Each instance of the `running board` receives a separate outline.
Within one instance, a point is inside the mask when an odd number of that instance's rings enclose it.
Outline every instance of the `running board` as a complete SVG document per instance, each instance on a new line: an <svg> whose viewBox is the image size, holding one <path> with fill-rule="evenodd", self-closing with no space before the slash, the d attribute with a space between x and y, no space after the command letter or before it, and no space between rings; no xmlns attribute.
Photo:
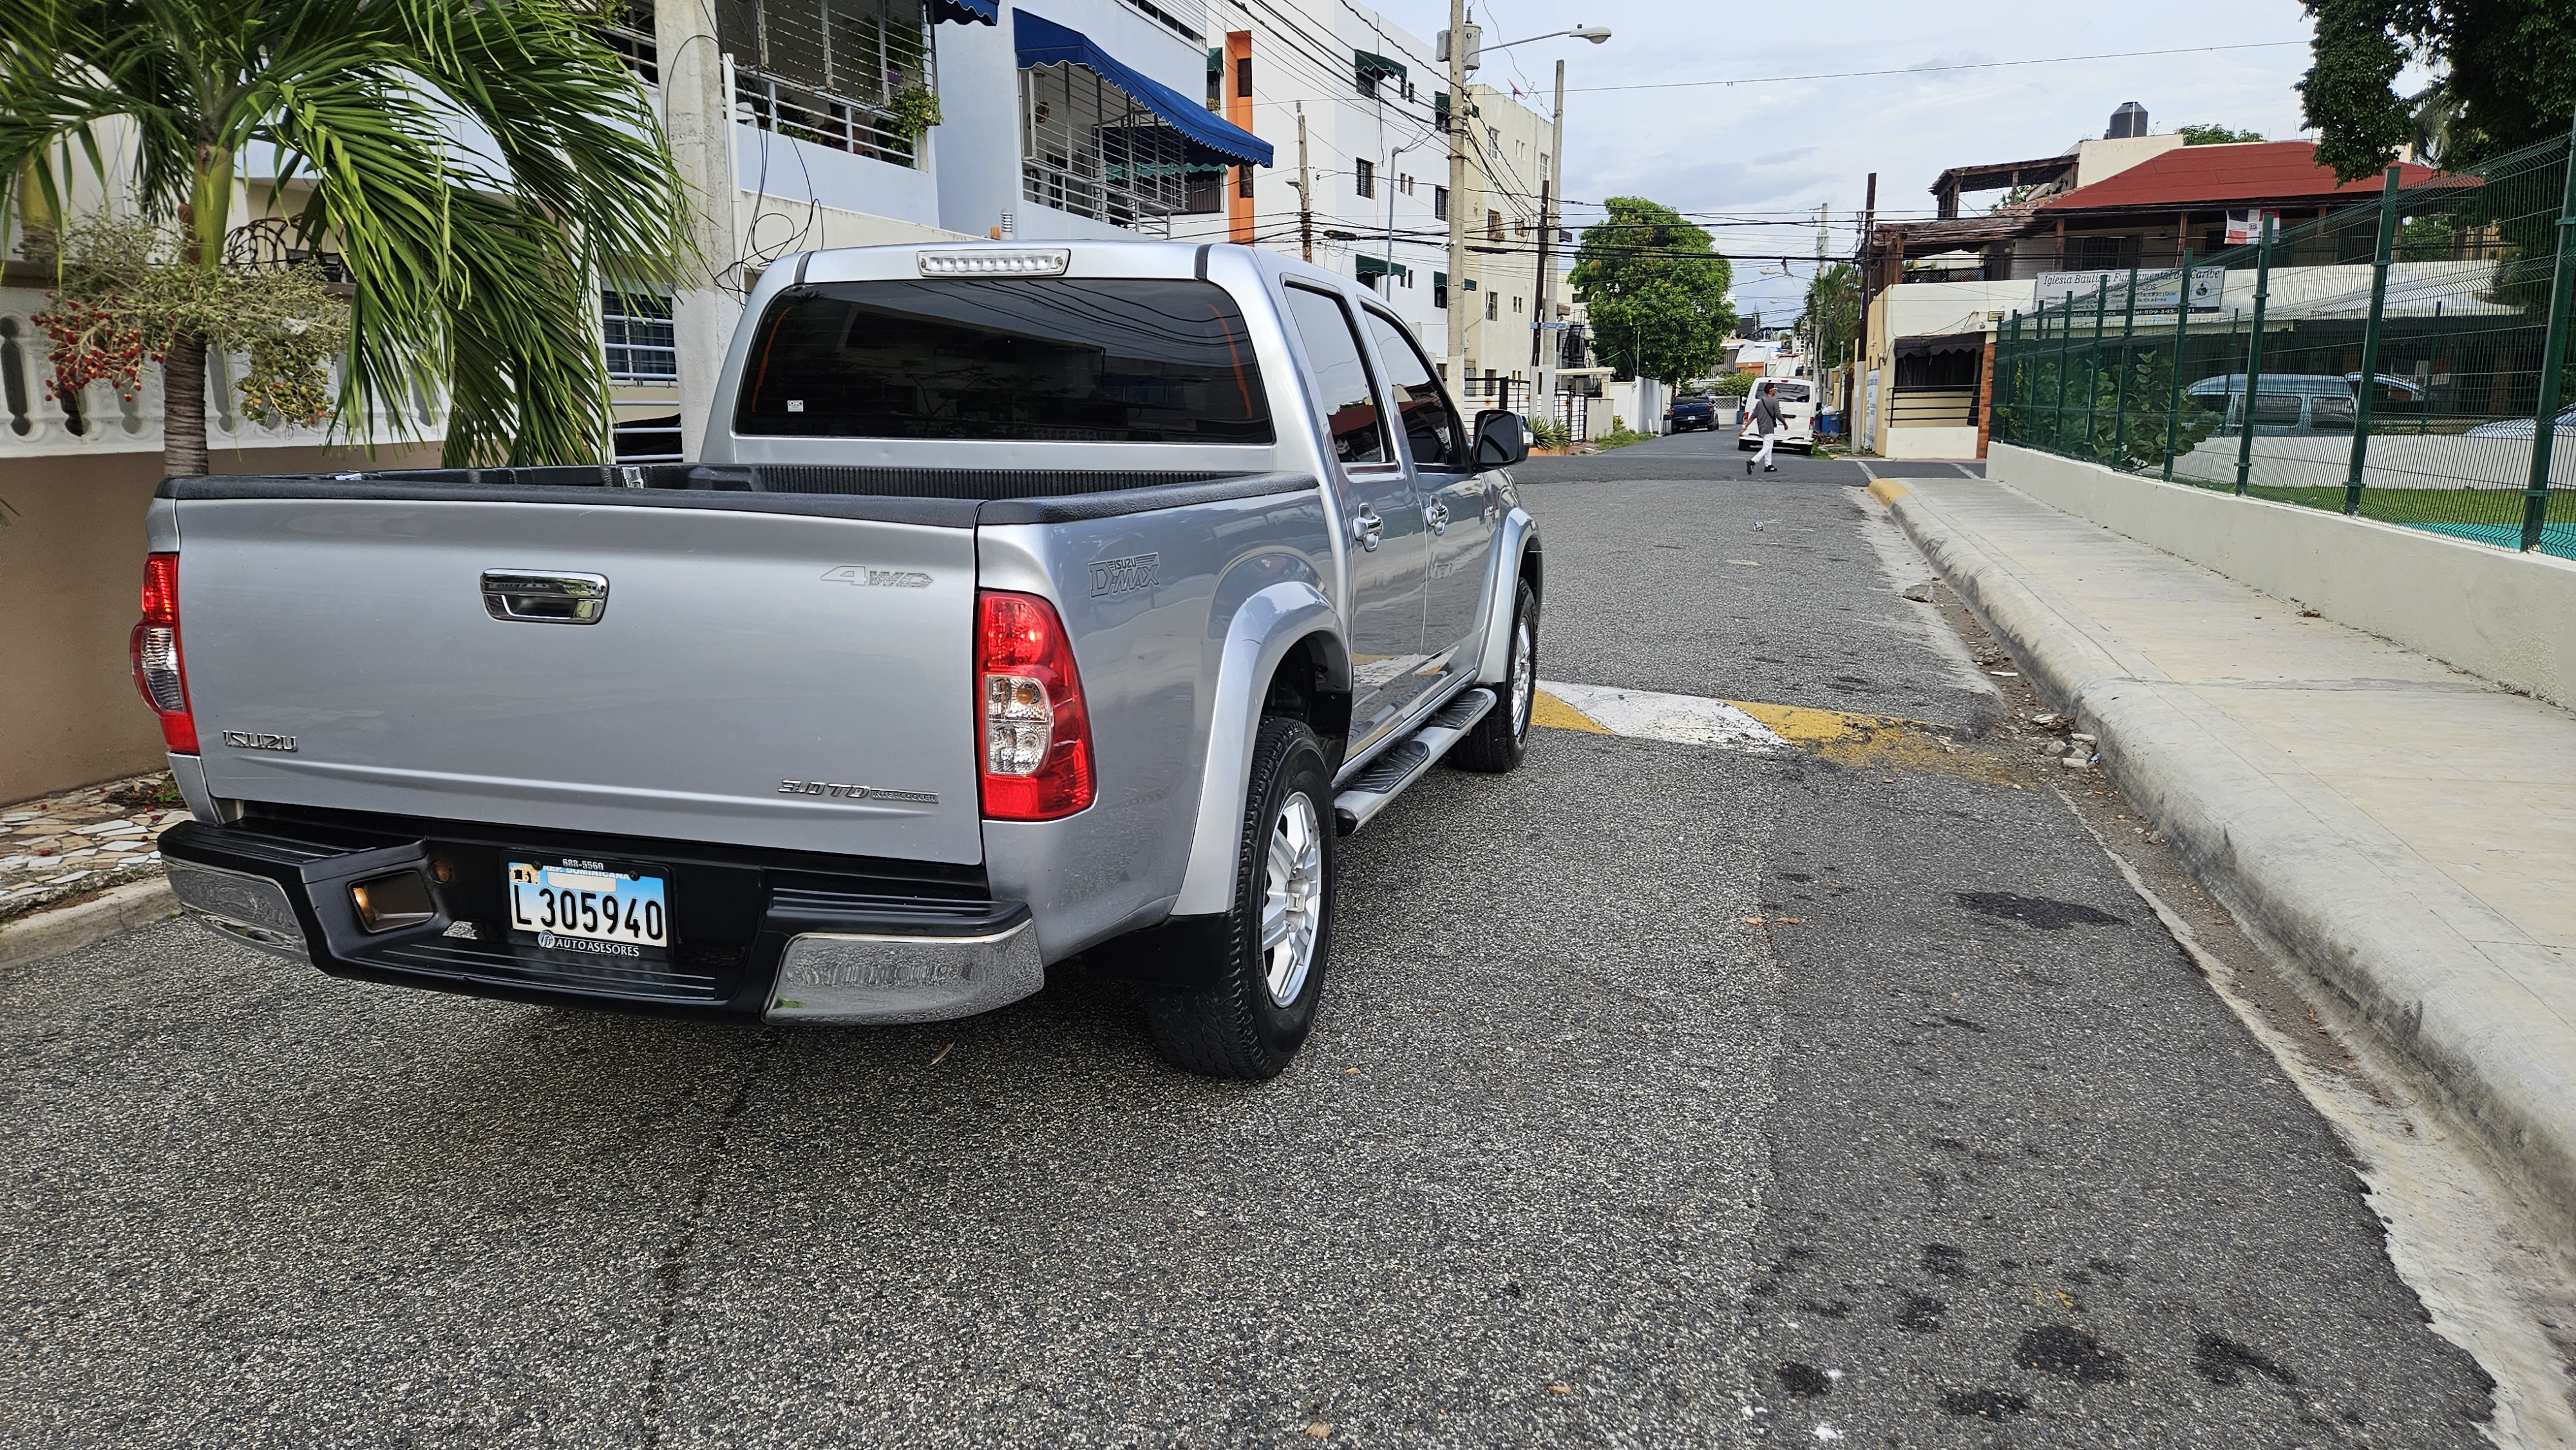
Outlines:
<svg viewBox="0 0 2576 1450"><path fill-rule="evenodd" d="M1458 742L1496 705L1496 696L1491 689L1472 688L1445 705L1421 729L1375 758L1336 796L1335 809L1339 835L1347 836L1356 832L1424 774Z"/></svg>

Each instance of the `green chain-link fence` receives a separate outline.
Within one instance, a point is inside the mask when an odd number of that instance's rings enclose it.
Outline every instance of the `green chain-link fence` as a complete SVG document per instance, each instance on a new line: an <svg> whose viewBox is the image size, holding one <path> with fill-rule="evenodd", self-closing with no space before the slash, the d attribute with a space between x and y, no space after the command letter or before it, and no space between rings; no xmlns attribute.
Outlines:
<svg viewBox="0 0 2576 1450"><path fill-rule="evenodd" d="M2094 285L2005 320L1997 344L1993 438L2181 483L2369 517L2483 543L2576 558L2576 369L2566 365L2576 295L2576 187L2570 187L2570 142L2561 139L2462 172L2399 188L2393 167L2380 199L2282 230L2266 219L2263 239L2173 268L2103 273Z"/></svg>

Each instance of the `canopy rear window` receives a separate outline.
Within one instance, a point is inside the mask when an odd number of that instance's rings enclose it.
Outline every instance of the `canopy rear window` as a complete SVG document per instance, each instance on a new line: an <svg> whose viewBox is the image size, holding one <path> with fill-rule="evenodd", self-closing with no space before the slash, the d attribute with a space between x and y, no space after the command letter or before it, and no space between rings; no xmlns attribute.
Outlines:
<svg viewBox="0 0 2576 1450"><path fill-rule="evenodd" d="M735 428L747 435L1261 444L1275 441L1267 400L1241 312L1223 288L1193 279L900 279L820 285L793 290L772 306L747 357Z"/></svg>

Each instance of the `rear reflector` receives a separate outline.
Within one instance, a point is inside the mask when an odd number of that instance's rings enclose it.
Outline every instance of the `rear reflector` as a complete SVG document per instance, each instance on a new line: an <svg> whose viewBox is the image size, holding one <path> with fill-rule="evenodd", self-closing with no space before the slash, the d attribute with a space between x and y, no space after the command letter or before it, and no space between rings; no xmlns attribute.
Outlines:
<svg viewBox="0 0 2576 1450"><path fill-rule="evenodd" d="M1086 809L1096 794L1086 708L1069 642L1058 614L1045 599L1023 593L979 592L976 667L980 705L983 815L991 820L1054 820Z"/></svg>
<svg viewBox="0 0 2576 1450"><path fill-rule="evenodd" d="M141 594L142 617L131 634L129 647L137 689L159 718L168 751L195 755L199 747L186 686L178 604L177 577L179 556L175 553L149 554Z"/></svg>

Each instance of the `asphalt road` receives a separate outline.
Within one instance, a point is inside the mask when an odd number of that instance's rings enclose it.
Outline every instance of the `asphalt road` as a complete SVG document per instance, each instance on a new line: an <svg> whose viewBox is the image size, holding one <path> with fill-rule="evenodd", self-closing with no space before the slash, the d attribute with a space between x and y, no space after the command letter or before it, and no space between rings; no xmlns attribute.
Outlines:
<svg viewBox="0 0 2576 1450"><path fill-rule="evenodd" d="M0 978L0 1445L1444 1444L2475 1445L2486 1393L2477 1366L2428 1330L2331 1135L2200 979L2056 791L2111 809L1994 724L2012 707L1933 608L1898 596L1905 565L1846 464L1795 459L1748 480L1726 440L1691 437L1528 467L1527 499L1549 530L1543 673L1555 679L1909 717L1954 729L1951 745L1866 760L1747 754L1549 729L1514 777L1440 773L1345 847L1344 917L1322 1027L1293 1071L1263 1087L1207 1083L1159 1067L1122 989L1076 977L1009 1011L950 1025L871 1031L716 1029L430 996L332 981L164 924Z"/></svg>

